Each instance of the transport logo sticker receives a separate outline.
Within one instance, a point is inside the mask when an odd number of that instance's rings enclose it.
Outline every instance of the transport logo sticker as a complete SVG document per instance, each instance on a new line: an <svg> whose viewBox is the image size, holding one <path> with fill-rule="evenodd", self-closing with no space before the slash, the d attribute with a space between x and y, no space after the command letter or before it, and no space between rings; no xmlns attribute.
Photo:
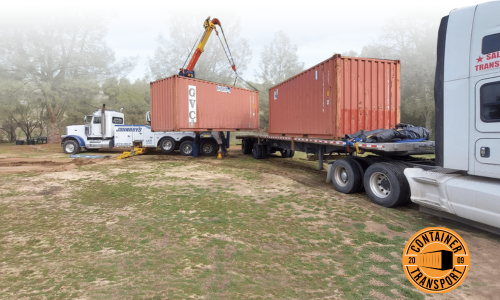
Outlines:
<svg viewBox="0 0 500 300"><path fill-rule="evenodd" d="M495 52L484 55L478 55L480 56L474 60L476 60L475 67L475 71L480 71L487 70L500 67L500 51Z"/></svg>
<svg viewBox="0 0 500 300"><path fill-rule="evenodd" d="M458 287L464 280L470 268L470 253L464 240L455 232L447 228L441 227L430 227L419 231L409 239L403 251L402 262L405 274L410 282L418 289L427 293L446 293Z"/></svg>
<svg viewBox="0 0 500 300"><path fill-rule="evenodd" d="M140 127L120 127L115 131L120 132L141 132L142 130L142 128Z"/></svg>
<svg viewBox="0 0 500 300"><path fill-rule="evenodd" d="M231 88L226 86L218 85L217 86L217 91L220 92L231 93Z"/></svg>

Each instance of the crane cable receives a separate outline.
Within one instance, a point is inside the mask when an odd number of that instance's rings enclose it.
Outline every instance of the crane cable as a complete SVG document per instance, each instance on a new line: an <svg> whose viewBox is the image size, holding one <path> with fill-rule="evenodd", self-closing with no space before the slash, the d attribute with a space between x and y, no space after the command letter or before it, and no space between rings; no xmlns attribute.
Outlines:
<svg viewBox="0 0 500 300"><path fill-rule="evenodd" d="M228 58L228 61L236 75L235 80L233 86L235 86L236 82L236 81L238 78L242 80L245 83L256 91L258 91L258 90L240 76L238 74L236 70L235 64L226 39L222 26L219 25L220 28L226 44L229 54L229 57L225 49L225 47L220 37L216 31L218 37L221 43L222 48L223 48L227 58ZM231 62L232 60L232 64Z"/></svg>
<svg viewBox="0 0 500 300"><path fill-rule="evenodd" d="M185 63L183 65L182 69L183 71L186 64L194 49L196 45L200 39L200 38L203 33L203 31L198 38L195 42L195 43L192 48L186 59Z"/></svg>

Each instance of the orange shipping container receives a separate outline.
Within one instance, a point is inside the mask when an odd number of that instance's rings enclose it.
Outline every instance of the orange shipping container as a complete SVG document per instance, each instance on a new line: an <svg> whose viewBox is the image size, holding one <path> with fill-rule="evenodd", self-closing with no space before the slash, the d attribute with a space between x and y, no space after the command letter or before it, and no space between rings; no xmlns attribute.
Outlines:
<svg viewBox="0 0 500 300"><path fill-rule="evenodd" d="M343 57L338 54L305 71L269 89L269 134L274 135L336 139L341 138L347 133L353 133L360 130L371 130L379 128L392 129L400 120L400 60L386 60L355 57Z"/></svg>
<svg viewBox="0 0 500 300"><path fill-rule="evenodd" d="M151 96L151 127L153 131L234 131L238 130L255 131L259 130L259 96L258 92L216 83L176 75L170 77L151 82L150 86Z"/></svg>

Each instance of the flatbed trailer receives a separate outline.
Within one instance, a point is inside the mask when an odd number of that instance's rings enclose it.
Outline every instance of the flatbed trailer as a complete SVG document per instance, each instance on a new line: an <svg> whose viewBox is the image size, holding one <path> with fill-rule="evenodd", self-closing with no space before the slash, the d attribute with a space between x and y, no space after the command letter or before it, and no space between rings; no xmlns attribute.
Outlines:
<svg viewBox="0 0 500 300"><path fill-rule="evenodd" d="M363 142L355 143L339 140L314 139L306 138L278 136L260 135L245 135L235 137L242 141L242 150L243 154L252 154L257 159L266 158L268 154L273 154L278 152L284 157L293 157L293 153L296 151L315 154L319 157L318 169L322 171L325 160L324 157L328 154L334 154L349 156L356 156L357 154L370 153L389 159L395 160L414 161L410 156L415 155L434 154L435 145L435 141L428 141L410 142L404 141L388 143L365 143ZM430 160L424 162L419 160L429 166ZM254 152L254 145L260 145L256 148Z"/></svg>
<svg viewBox="0 0 500 300"><path fill-rule="evenodd" d="M386 143L355 143L339 140L331 140L280 136L258 135L240 135L235 138L241 140L242 152L257 159L265 159L269 154L280 153L283 158L293 157L296 151L314 154L318 155L318 170L324 169L324 164L327 164L327 175L326 182L332 182L333 186L337 191L347 194L365 191L372 202L385 207L393 207L413 202L420 206L420 210L426 213L459 221L500 235L500 222L493 216L486 218L482 215L474 216L460 211L459 207L463 206L460 197L450 197L453 187L461 188L482 183L482 190L475 193L492 203L498 196L500 181L496 179L485 180L472 177L462 170L444 168L436 165L435 160L414 155L434 154L435 148L435 141L405 141Z"/></svg>

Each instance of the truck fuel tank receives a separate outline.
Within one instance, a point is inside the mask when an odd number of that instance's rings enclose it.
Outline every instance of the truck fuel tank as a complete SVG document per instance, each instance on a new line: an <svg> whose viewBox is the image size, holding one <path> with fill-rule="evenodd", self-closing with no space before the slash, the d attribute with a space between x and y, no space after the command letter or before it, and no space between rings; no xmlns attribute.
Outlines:
<svg viewBox="0 0 500 300"><path fill-rule="evenodd" d="M91 149L105 149L103 148L111 149L114 147L114 143L113 140L88 140L85 146L86 148Z"/></svg>

